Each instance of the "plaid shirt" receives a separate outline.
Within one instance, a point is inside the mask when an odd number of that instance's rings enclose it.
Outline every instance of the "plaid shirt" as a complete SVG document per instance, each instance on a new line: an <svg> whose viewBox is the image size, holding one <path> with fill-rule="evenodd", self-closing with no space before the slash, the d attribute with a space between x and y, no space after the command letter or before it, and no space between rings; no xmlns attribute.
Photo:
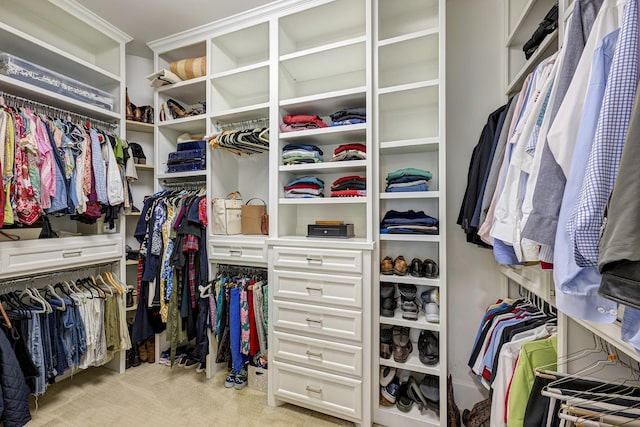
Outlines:
<svg viewBox="0 0 640 427"><path fill-rule="evenodd" d="M599 243L604 211L615 182L634 102L638 81L638 72L639 55L638 0L630 0L626 3L624 14L597 124L595 137L589 158L584 181L566 229L573 240L575 263L582 267L597 267L599 248Z"/></svg>

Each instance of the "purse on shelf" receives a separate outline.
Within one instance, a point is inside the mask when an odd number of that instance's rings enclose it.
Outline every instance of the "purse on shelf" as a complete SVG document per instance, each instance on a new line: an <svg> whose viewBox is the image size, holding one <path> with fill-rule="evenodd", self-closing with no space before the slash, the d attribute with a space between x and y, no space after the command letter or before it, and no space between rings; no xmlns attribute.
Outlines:
<svg viewBox="0 0 640 427"><path fill-rule="evenodd" d="M238 191L229 193L225 198L214 198L212 201L212 226L213 234L224 235L242 234L242 221L241 217L243 202L241 194Z"/></svg>
<svg viewBox="0 0 640 427"><path fill-rule="evenodd" d="M261 198L251 198L243 205L241 210L242 234L251 235L268 234L268 215L266 211L266 203ZM249 203L254 200L262 202L262 204L251 204Z"/></svg>

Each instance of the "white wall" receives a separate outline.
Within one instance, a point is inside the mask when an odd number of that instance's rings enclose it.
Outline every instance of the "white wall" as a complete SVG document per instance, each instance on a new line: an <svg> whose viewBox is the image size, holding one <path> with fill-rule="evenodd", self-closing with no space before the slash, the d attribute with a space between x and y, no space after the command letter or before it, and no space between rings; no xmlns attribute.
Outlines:
<svg viewBox="0 0 640 427"><path fill-rule="evenodd" d="M153 90L150 86L149 82L145 77L153 72L153 60L133 55L126 55L126 79L129 97L131 102L136 106L153 105Z"/></svg>
<svg viewBox="0 0 640 427"><path fill-rule="evenodd" d="M503 92L503 0L447 0L446 45L447 69L447 224L448 304L448 358L449 370L453 377L456 401L461 409L472 407L474 403L484 398L467 365L474 338L485 308L501 295L500 280L491 251L466 242L465 235L456 222L466 185L468 167L472 151L489 114L506 101Z"/></svg>

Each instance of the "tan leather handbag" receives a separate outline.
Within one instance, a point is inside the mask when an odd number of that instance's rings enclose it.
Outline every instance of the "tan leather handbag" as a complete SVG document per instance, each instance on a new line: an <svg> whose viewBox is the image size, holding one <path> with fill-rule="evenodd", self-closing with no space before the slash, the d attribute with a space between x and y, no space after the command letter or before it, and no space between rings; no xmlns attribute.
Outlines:
<svg viewBox="0 0 640 427"><path fill-rule="evenodd" d="M268 217L266 211L267 205L262 199L256 198L252 198L245 203L242 207L241 214L242 230L242 234L251 235L264 234L268 234ZM255 200L262 202L262 204L251 204L249 203Z"/></svg>

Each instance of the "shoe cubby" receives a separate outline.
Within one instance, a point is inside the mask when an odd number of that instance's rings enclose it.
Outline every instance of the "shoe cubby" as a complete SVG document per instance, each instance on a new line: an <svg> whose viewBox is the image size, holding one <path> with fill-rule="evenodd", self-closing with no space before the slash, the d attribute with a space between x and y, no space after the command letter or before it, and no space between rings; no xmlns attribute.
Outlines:
<svg viewBox="0 0 640 427"><path fill-rule="evenodd" d="M292 99L357 88L366 87L366 49L365 36L350 40L339 46L329 46L299 53L280 56L280 72L279 81L280 99Z"/></svg>
<svg viewBox="0 0 640 427"><path fill-rule="evenodd" d="M380 88L385 88L439 79L439 35L436 31L428 34L400 41L380 44L378 48L379 56L379 82ZM408 56L406 52L413 52Z"/></svg>
<svg viewBox="0 0 640 427"><path fill-rule="evenodd" d="M426 84L421 87L395 91L379 90L379 115L378 119L379 139L381 144L392 141L412 140L439 137L439 120L440 113L439 104L439 85Z"/></svg>
<svg viewBox="0 0 640 427"><path fill-rule="evenodd" d="M244 68L253 65L267 62L269 58L269 23L265 22L258 25L251 26L229 33L218 36L211 39L211 60L209 61L211 70L211 74L216 75L222 73Z"/></svg>
<svg viewBox="0 0 640 427"><path fill-rule="evenodd" d="M409 34L438 29L440 24L439 15L440 9L438 0L404 0L401 7L391 2L378 0L377 13L377 40L380 41L405 36Z"/></svg>
<svg viewBox="0 0 640 427"><path fill-rule="evenodd" d="M358 37L366 36L366 2L362 0L336 0L279 18L279 49L280 55L287 55L332 44L337 44Z"/></svg>
<svg viewBox="0 0 640 427"><path fill-rule="evenodd" d="M382 380L376 383L379 397L375 406L382 416L386 416L397 420L401 416L406 423L425 425L440 425L440 416L434 409L440 405L439 401L430 403L423 409L413 398L425 403L426 396L433 398L440 394L440 387L436 387L437 375L426 373L416 373L412 370L393 367L376 375ZM409 400L404 399L398 402L399 392L405 388L410 382L414 383L413 387L418 389L412 391L407 395ZM388 400L396 398L393 403ZM394 376L390 380L388 376ZM410 399L411 403L407 405ZM420 395L416 395L419 391Z"/></svg>

